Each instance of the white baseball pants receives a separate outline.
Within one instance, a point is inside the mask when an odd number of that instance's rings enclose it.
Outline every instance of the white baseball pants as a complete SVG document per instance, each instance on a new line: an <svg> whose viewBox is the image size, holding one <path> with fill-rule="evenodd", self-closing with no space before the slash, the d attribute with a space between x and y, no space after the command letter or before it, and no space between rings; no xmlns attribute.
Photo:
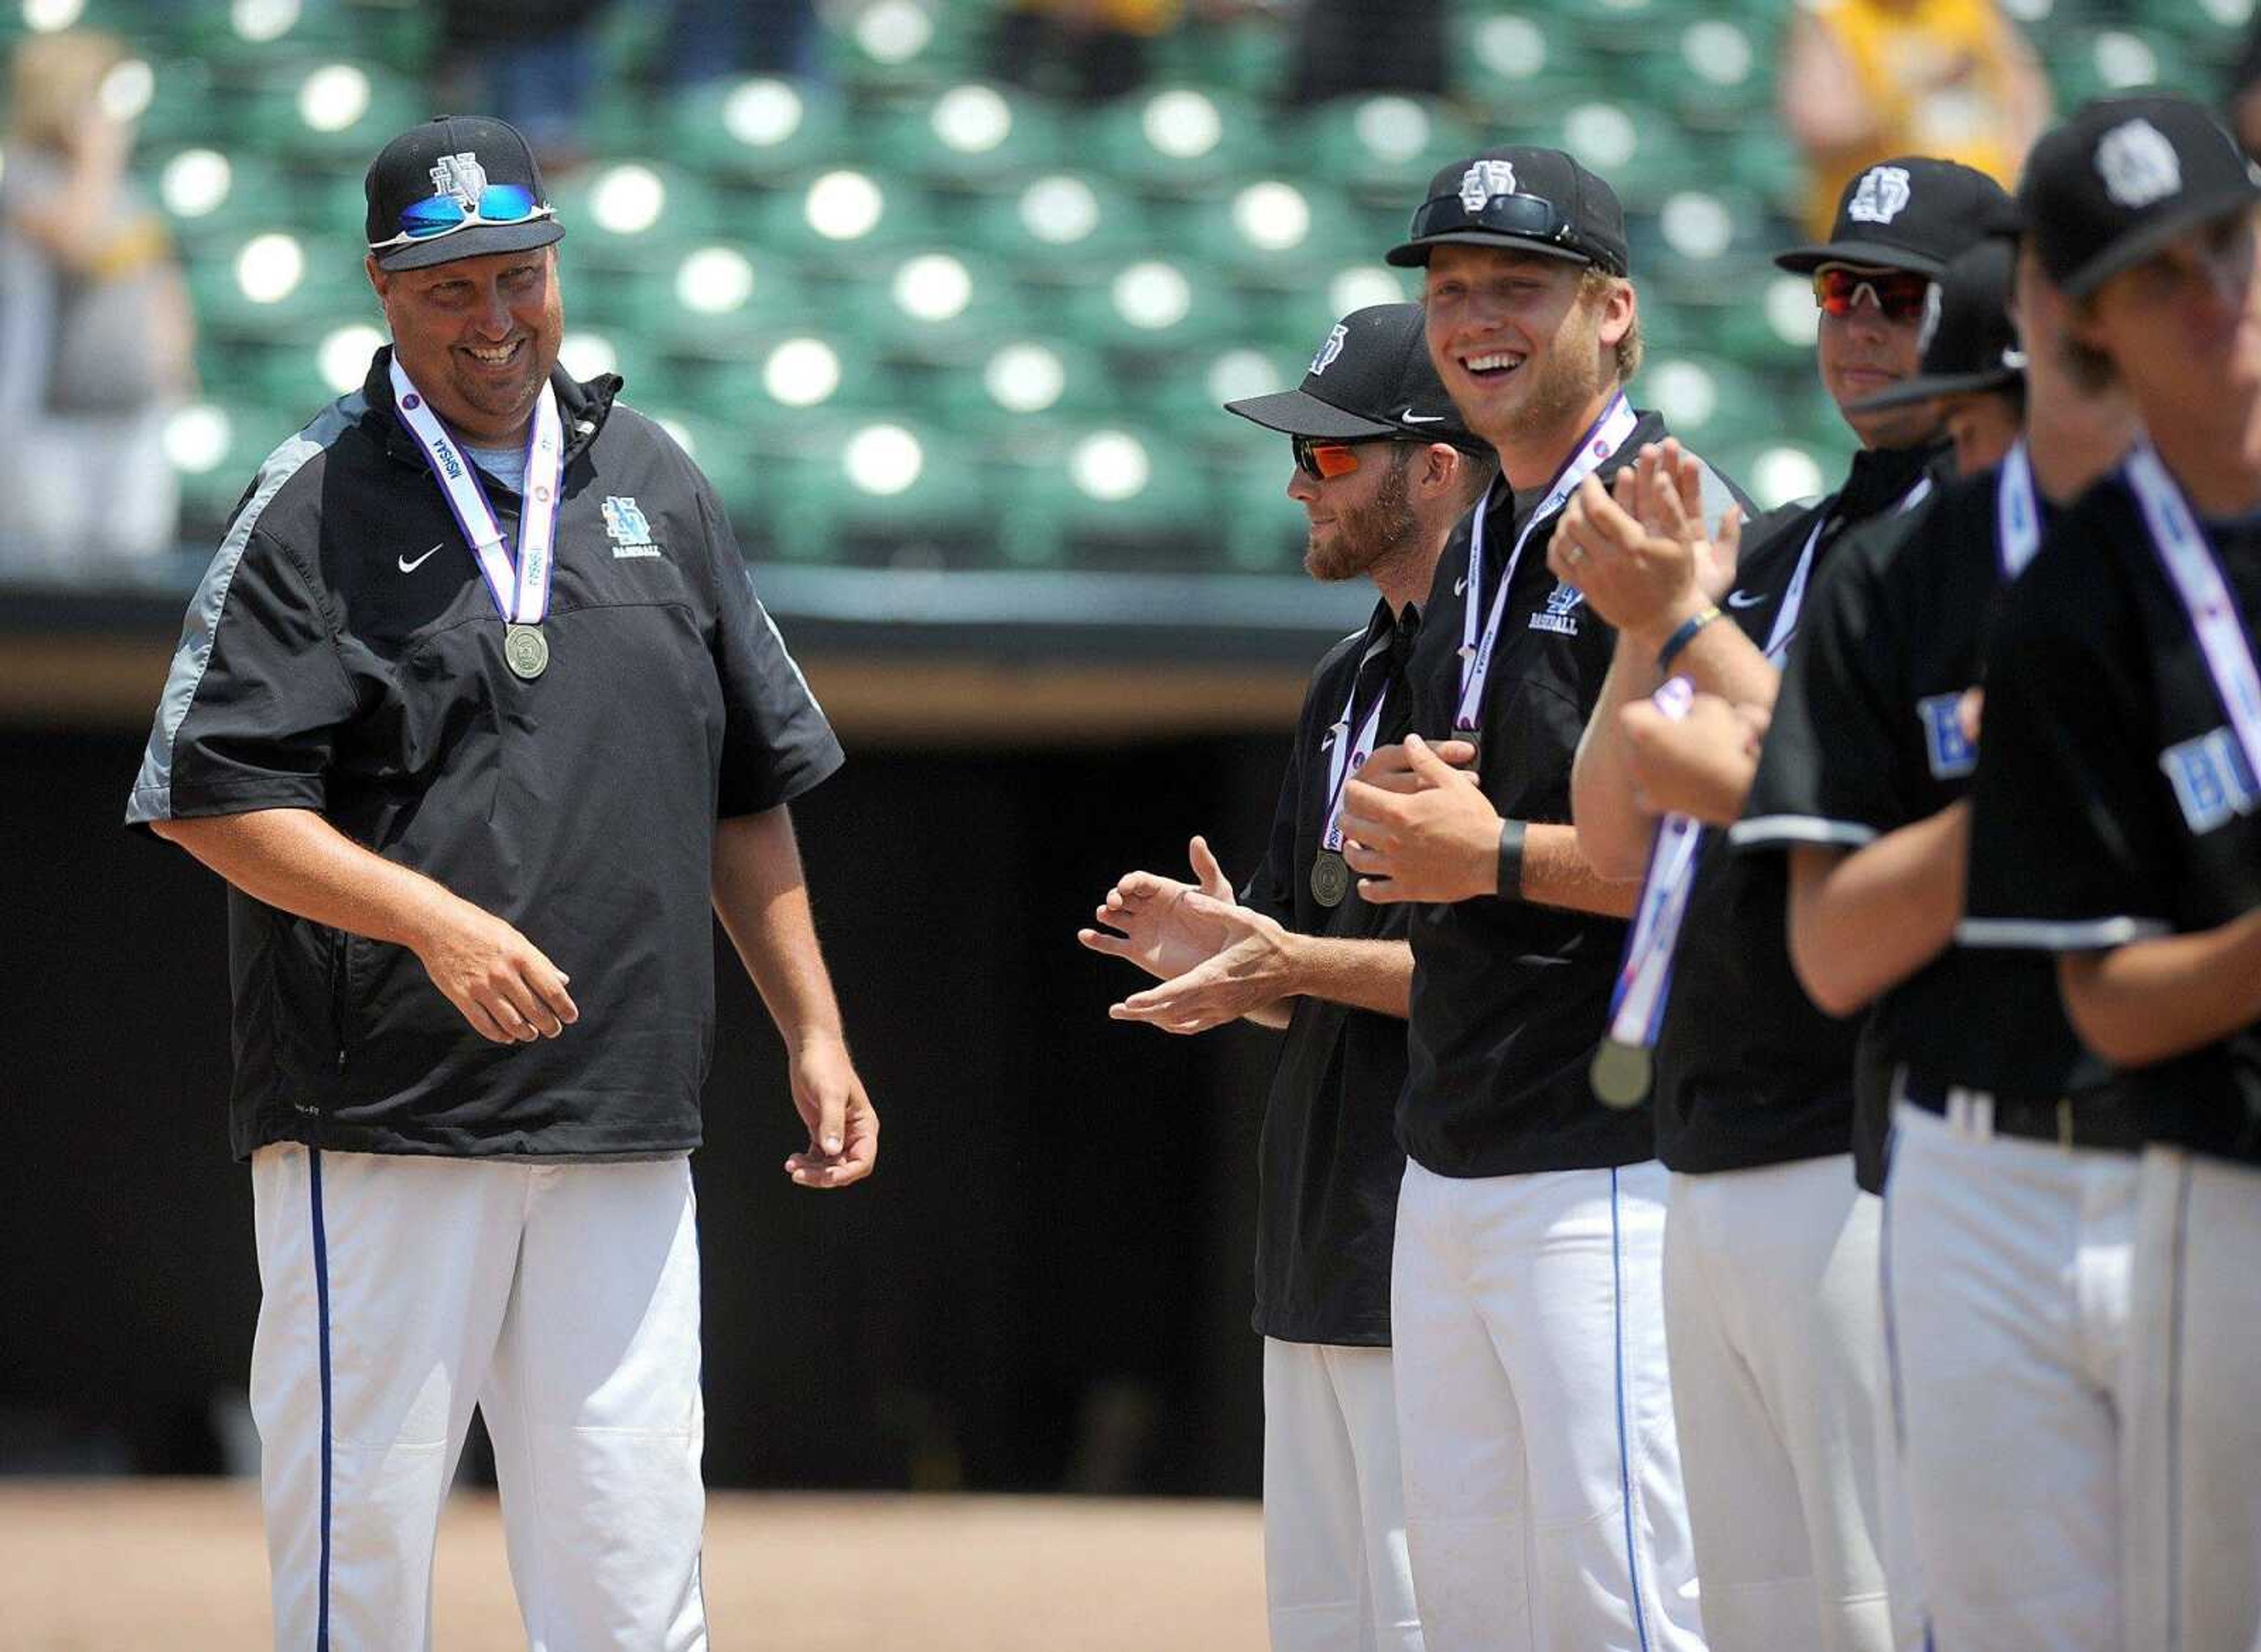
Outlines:
<svg viewBox="0 0 2261 1652"><path fill-rule="evenodd" d="M2121 1646L2121 1427L2136 1157L1992 1135L1976 1117L1947 1119L1905 1103L1898 1109L1888 1202L1889 1313L1902 1407L1906 1480L1933 1625L1940 1648L2006 1652L2117 1652Z"/></svg>
<svg viewBox="0 0 2261 1652"><path fill-rule="evenodd" d="M439 1515L476 1402L493 1442L512 1575L531 1652L702 1652L707 1641L700 1581L703 1414L699 1381L699 1282L694 1198L687 1160L558 1166L334 1153L275 1145L254 1155L255 1218L262 1296L252 1364L251 1399L260 1440L277 1652L429 1652L431 1569Z"/></svg>
<svg viewBox="0 0 2261 1652"><path fill-rule="evenodd" d="M1391 1349L1288 1342L1267 1338L1264 1345L1265 1444L1264 1510L1267 1596L1272 1652L1422 1652L1423 1641L1407 1553Z"/></svg>
<svg viewBox="0 0 2261 1652"><path fill-rule="evenodd" d="M1682 1498L1660 1298L1664 1172L1652 1162L1626 1167L1470 1179L1445 1178L1409 1162L1401 1194L1393 1272L1393 1335L1409 1548L1427 1648L1440 1652L1702 1652L1696 1579Z"/></svg>
<svg viewBox="0 0 2261 1652"><path fill-rule="evenodd" d="M2261 1170L2156 1146L2142 1155L2132 1273L2125 1524L2128 1555L2128 1647L2143 1652L2250 1652L2261 1646Z"/></svg>
<svg viewBox="0 0 2261 1652"><path fill-rule="evenodd" d="M1781 1652L1794 1647L1835 1652L1890 1652L1894 1639L1883 1562L1883 1498L1878 1477L1887 1412L1879 1278L1879 1200L1857 1189L1848 1153L1744 1170L1671 1176L1663 1273L1672 1385L1703 1595L1703 1625L1712 1652Z"/></svg>

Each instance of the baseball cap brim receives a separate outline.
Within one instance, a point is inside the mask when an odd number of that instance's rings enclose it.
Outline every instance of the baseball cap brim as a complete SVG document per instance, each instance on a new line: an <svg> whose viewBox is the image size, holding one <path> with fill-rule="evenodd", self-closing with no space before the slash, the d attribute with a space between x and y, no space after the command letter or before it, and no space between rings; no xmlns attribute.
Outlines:
<svg viewBox="0 0 2261 1652"><path fill-rule="evenodd" d="M1887 410L1942 397L2002 390L2019 382L2023 377L2017 370L2003 367L1979 373L1918 376L1875 395L1845 406L1844 412L1857 413Z"/></svg>
<svg viewBox="0 0 2261 1652"><path fill-rule="evenodd" d="M378 267L388 271L410 270L477 256L528 250L554 243L564 235L564 226L553 218L542 218L514 224L481 224L395 248L377 255Z"/></svg>
<svg viewBox="0 0 2261 1652"><path fill-rule="evenodd" d="M2261 201L2261 185L2248 181L2181 204L2136 231L2108 244L2106 248L2056 284L2065 296L2077 299L2089 296L2110 278L2138 264L2197 225L2250 209Z"/></svg>
<svg viewBox="0 0 2261 1652"><path fill-rule="evenodd" d="M1583 252L1533 238L1482 230L1457 230L1410 241L1391 248L1385 255L1385 262L1396 267L1424 267L1429 261L1428 249L1437 245L1454 244L1475 245L1554 257L1582 264L1591 264L1595 261Z"/></svg>
<svg viewBox="0 0 2261 1652"><path fill-rule="evenodd" d="M1402 427L1343 411L1298 388L1227 403L1224 409L1267 428L1285 434L1321 440L1357 441L1400 436L1409 433Z"/></svg>
<svg viewBox="0 0 2261 1652"><path fill-rule="evenodd" d="M1840 263L1909 271L1936 279L1945 269L1945 261L1901 247L1878 242L1851 241L1798 247L1776 255L1775 265L1793 273L1808 274L1826 264Z"/></svg>

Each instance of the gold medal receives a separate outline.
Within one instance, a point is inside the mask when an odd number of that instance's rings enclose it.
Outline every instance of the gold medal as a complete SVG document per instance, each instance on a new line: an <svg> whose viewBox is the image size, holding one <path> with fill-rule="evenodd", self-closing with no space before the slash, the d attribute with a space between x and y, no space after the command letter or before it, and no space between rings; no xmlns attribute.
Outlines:
<svg viewBox="0 0 2261 1652"><path fill-rule="evenodd" d="M521 679L530 681L540 677L548 668L550 658L550 649L542 628L534 625L513 624L507 626L503 644L505 660L510 670Z"/></svg>
<svg viewBox="0 0 2261 1652"><path fill-rule="evenodd" d="M1651 1086L1653 1062L1651 1052L1647 1047L1605 1038L1597 1051L1590 1069L1590 1084L1597 1098L1611 1107L1622 1109L1633 1107L1647 1096Z"/></svg>
<svg viewBox="0 0 2261 1652"><path fill-rule="evenodd" d="M1314 897L1322 907L1331 909L1339 905L1350 892L1353 879L1345 858L1340 852L1323 849L1315 856L1310 876L1310 887Z"/></svg>

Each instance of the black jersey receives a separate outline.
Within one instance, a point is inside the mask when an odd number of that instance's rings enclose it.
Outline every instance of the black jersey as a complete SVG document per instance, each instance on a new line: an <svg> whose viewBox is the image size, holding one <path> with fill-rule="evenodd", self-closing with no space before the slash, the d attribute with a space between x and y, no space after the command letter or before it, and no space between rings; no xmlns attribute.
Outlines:
<svg viewBox="0 0 2261 1652"><path fill-rule="evenodd" d="M2261 789L2232 727L2189 616L2152 541L2121 469L2098 484L2054 526L2036 562L2013 587L1989 652L1963 943L2058 952L2109 948L2151 935L2210 930L2261 906ZM2157 1139L2250 1162L2261 1162L2261 1024L2200 1051L2124 1074ZM2261 612L2261 523L2250 520L2207 529L2250 647Z"/></svg>
<svg viewBox="0 0 2261 1652"><path fill-rule="evenodd" d="M1296 1000L1267 1101L1260 1145L1253 1329L1262 1335L1300 1342L1388 1346L1389 1339L1389 1285L1397 1194L1405 1159L1395 1138L1395 1107L1405 1074L1405 1022L1396 1017L1304 995ZM1408 908L1368 904L1353 889L1332 909L1319 903L1310 873L1322 842L1334 745L1358 734L1339 725L1355 679L1361 722L1378 687L1387 685L1375 744L1401 742L1412 719L1403 672L1420 621L1413 609L1399 621L1380 603L1367 628L1339 642L1317 667L1304 701L1265 857L1240 894L1243 903L1302 933L1357 940L1403 940Z"/></svg>
<svg viewBox="0 0 2261 1652"><path fill-rule="evenodd" d="M1781 857L1735 854L1726 831L1706 832L1681 934L1656 1053L1657 1155L1672 1169L1702 1174L1843 1153L1850 1147L1856 1025L1827 1016L1806 998L1790 962L1786 940L1787 874ZM1785 600L1811 541L1814 572L1827 565L1848 530L1901 506L1925 481L1934 449L1861 452L1841 492L1774 523L1746 552L1726 607L1730 617L1762 649L1774 639Z"/></svg>
<svg viewBox="0 0 2261 1652"><path fill-rule="evenodd" d="M1934 815L1968 794L1978 753L1963 734L1958 712L1964 692L1979 684L1985 642L2012 577L2002 539L2002 472L1994 470L1944 485L1920 510L1850 535L1816 593L1789 662L1757 778L1732 841L1742 851L1785 851L1803 844L1854 850ZM1955 1086L2028 1097L2055 1097L2107 1083L2110 1072L2078 1044L2061 1010L2051 964L2037 954L1953 946L1877 1000L1870 1021L1879 1060L1855 1094L1855 1160L1863 1187L1880 1191L1889 1121L1889 1074L1905 1067L1912 1088L1935 1095ZM2029 557L2038 521L2013 532ZM2021 489L2028 506L2040 515L2038 497Z"/></svg>
<svg viewBox="0 0 2261 1652"><path fill-rule="evenodd" d="M1617 1111L1596 1105L1587 1083L1626 927L1622 921L1496 895L1417 909L1410 927L1416 964L1408 1037L1409 1074L1398 1116L1405 1151L1433 1173L1462 1177L1624 1165L1654 1156L1653 1129L1644 1110ZM1547 568L1554 518L1537 525L1515 567L1497 653L1481 711L1479 771L1483 792L1505 820L1569 823L1571 762L1614 651L1615 633ZM1518 526L1511 494L1499 487L1489 504L1484 591L1466 588L1472 514L1457 527L1440 559L1411 668L1418 732L1439 741L1452 736L1467 605L1486 613ZM1642 413L1626 441L1593 473L1604 483L1667 431L1655 413ZM1706 485L1722 507L1734 490L1713 475Z"/></svg>

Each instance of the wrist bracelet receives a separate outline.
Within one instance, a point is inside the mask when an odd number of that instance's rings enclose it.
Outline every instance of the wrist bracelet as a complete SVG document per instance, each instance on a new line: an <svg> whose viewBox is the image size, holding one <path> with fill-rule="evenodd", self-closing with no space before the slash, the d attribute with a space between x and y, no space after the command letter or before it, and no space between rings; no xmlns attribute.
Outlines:
<svg viewBox="0 0 2261 1652"><path fill-rule="evenodd" d="M1497 853L1497 894L1504 898L1517 899L1521 895L1523 863L1526 829L1526 823L1514 819L1502 822Z"/></svg>
<svg viewBox="0 0 2261 1652"><path fill-rule="evenodd" d="M1672 634L1659 650L1656 661L1660 672L1669 674L1672 663L1703 628L1722 617L1721 610L1715 605L1708 604L1684 621Z"/></svg>

